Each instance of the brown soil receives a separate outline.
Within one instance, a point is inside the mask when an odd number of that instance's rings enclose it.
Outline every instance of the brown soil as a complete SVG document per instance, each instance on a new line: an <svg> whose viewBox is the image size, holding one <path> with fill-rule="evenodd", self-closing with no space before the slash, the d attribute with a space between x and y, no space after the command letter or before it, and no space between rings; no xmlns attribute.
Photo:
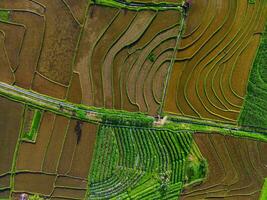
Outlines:
<svg viewBox="0 0 267 200"><path fill-rule="evenodd" d="M146 91L150 93L152 92L153 97L157 102L162 102L163 93L162 92L164 88L164 82L160 81L161 80L166 80L167 71L170 65L170 61L165 60L164 62L158 65L155 72L153 71L153 74L150 76L149 77L148 81L152 81L151 82L150 84L152 85L152 90L151 92L151 88L149 91ZM150 77L152 77L152 79L150 80ZM151 69L153 70L155 69ZM147 88L149 88L148 86Z"/></svg>
<svg viewBox="0 0 267 200"><path fill-rule="evenodd" d="M69 88L67 100L74 103L80 104L81 102L82 96L82 92L80 80L80 75L77 73L73 73L73 75L70 87Z"/></svg>
<svg viewBox="0 0 267 200"><path fill-rule="evenodd" d="M5 191L0 191L0 198L4 199L8 199L10 194L10 190L3 190Z"/></svg>
<svg viewBox="0 0 267 200"><path fill-rule="evenodd" d="M6 176L1 176L0 179L0 191L1 189L2 188L6 188L10 187L10 175L4 175ZM1 195L1 191L0 193Z"/></svg>
<svg viewBox="0 0 267 200"><path fill-rule="evenodd" d="M27 192L35 194L37 193L38 194L45 195L47 196L51 194L53 190L53 185L55 181L56 177L54 176L38 173L32 174L34 173L20 173L15 175L15 183L14 190L16 191Z"/></svg>
<svg viewBox="0 0 267 200"><path fill-rule="evenodd" d="M19 9L31 11L35 12L39 14L43 14L45 12L45 8L41 5L36 2L35 2L31 0L11 0L13 1L7 0L1 0L0 5L1 8L6 9Z"/></svg>
<svg viewBox="0 0 267 200"><path fill-rule="evenodd" d="M184 35L184 37L194 34L192 33L197 30L201 24L204 19L203 18L203 14L206 15L209 0L192 0L192 5L193 5L190 9L188 15L186 19L186 27Z"/></svg>
<svg viewBox="0 0 267 200"><path fill-rule="evenodd" d="M61 1L40 0L38 1L46 6L46 26L44 40L42 48L42 52L40 58L38 67L38 71L45 76L50 79L65 85L69 85L70 80L72 72L72 62L80 30L79 24L76 22L67 6Z"/></svg>
<svg viewBox="0 0 267 200"><path fill-rule="evenodd" d="M48 146L46 148L46 152L42 168L43 173L44 172L55 173L57 170L57 166L61 155L61 151L63 147L64 140L68 126L69 121L70 120L65 117L59 116L57 116L54 123L52 135L50 137Z"/></svg>
<svg viewBox="0 0 267 200"><path fill-rule="evenodd" d="M164 81L166 77L169 65L161 65L167 60L171 60L171 59L173 55L173 50L168 50L170 51L166 51L157 57L157 59L153 64L149 70L150 70L146 75L143 80L138 79L137 84L138 82L140 86L142 81L144 82L144 86L142 88L141 94L144 99L147 106L147 111L150 115L154 115L155 116L159 107L159 102L156 102L153 92L153 85L152 85L154 80L156 81L159 87L157 87L157 90L162 96L163 92L163 87L165 82ZM155 71L159 69L157 68L161 68L162 70L158 70L162 73L158 76L156 77L160 79L155 80L153 76L153 71Z"/></svg>
<svg viewBox="0 0 267 200"><path fill-rule="evenodd" d="M36 143L35 144L24 142L20 143L18 155L16 167L17 170L24 170L41 171L42 167L42 163L45 156L46 148L47 147L49 143L49 139L51 135L53 130L54 120L55 115L52 114L47 112L44 112L37 137Z"/></svg>
<svg viewBox="0 0 267 200"><path fill-rule="evenodd" d="M91 56L94 46L94 44L97 40L97 39L108 25L115 14L118 10L107 7L95 6L90 6L85 25L82 37L81 38L80 44L75 63L74 68L80 75L81 83L82 87L83 103L89 105L93 105L92 82L91 76L93 75L91 71L91 61L92 57Z"/></svg>
<svg viewBox="0 0 267 200"><path fill-rule="evenodd" d="M153 72L153 68L157 69L160 64L166 60L171 60L174 54L175 45L176 43L176 39L170 42L167 41L172 38L177 38L178 30L179 26L175 26L175 27L164 32L155 37L141 52L141 54L135 64L136 66L140 65L138 75L135 80L136 100L137 103L140 107L140 111L147 112L151 115L155 115L157 110L159 106L155 101L152 94L152 85L150 84L152 81L150 75L150 82L148 79L149 75ZM156 57L155 61L151 62L148 58L151 53ZM165 77L166 73L163 73L163 79L158 80L160 84L164 84L166 76ZM163 93L163 87L156 88L162 95ZM148 93L145 93L145 89L146 89Z"/></svg>
<svg viewBox="0 0 267 200"><path fill-rule="evenodd" d="M0 155L1 159L0 166L0 175L11 171L11 168L14 154L16 145L19 135L20 127L23 111L23 105L8 100L1 97L0 98L0 128L1 132L0 133L1 137L0 144Z"/></svg>
<svg viewBox="0 0 267 200"><path fill-rule="evenodd" d="M84 199L86 191L86 190L75 189L59 188L55 188L55 189L52 195L54 197L64 197L71 198L80 199Z"/></svg>
<svg viewBox="0 0 267 200"><path fill-rule="evenodd" d="M58 174L67 174L70 169L72 160L72 157L75 151L76 146L77 142L77 137L75 131L75 127L77 123L77 121L75 120L71 120L69 124L69 125L66 137L64 140L64 145L62 149L61 158L60 156L58 168L57 170Z"/></svg>
<svg viewBox="0 0 267 200"><path fill-rule="evenodd" d="M19 58L20 50L22 46L23 41L23 37L25 33L25 30L23 26L21 25L8 24L6 23L0 22L0 30L4 32L5 36L5 46L9 61L12 69L14 70L18 67L19 63Z"/></svg>
<svg viewBox="0 0 267 200"><path fill-rule="evenodd" d="M61 186L59 187L73 188L77 188L86 189L87 187L87 181L85 181L80 179L76 179L71 177L67 177L59 176L56 181L55 186L57 187Z"/></svg>
<svg viewBox="0 0 267 200"><path fill-rule="evenodd" d="M72 161L71 169L69 173L72 176L78 177L82 178L87 179L88 174L92 157L92 155L95 143L96 134L98 127L97 125L85 123L82 126L82 133L81 138L79 142L76 146Z"/></svg>
<svg viewBox="0 0 267 200"><path fill-rule="evenodd" d="M201 199L210 198L239 199L251 200L258 199L261 188L265 177L267 176L266 163L261 160L261 155L266 154L267 144L261 142L245 139L241 139L219 135L201 134L196 134L194 137L197 144L198 144L203 156L206 158L209 164L209 172L207 180L202 184L184 190L181 199ZM263 147L265 148L258 148Z"/></svg>
<svg viewBox="0 0 267 200"><path fill-rule="evenodd" d="M67 91L67 87L65 87L61 85L59 85L46 79L37 73L36 72L32 87L32 90L55 98L64 99L66 95Z"/></svg>
<svg viewBox="0 0 267 200"><path fill-rule="evenodd" d="M257 50L260 38L260 35L254 35L250 42L249 42L247 46L241 53L238 58L237 62L235 63L236 67L233 69L231 82L229 83L232 85L232 89L239 95L243 97L245 96L246 92L246 87L243 87L243 85L247 85L247 81L249 77L249 75L250 69L253 64L253 62L256 50Z"/></svg>
<svg viewBox="0 0 267 200"><path fill-rule="evenodd" d="M13 11L10 17L12 22L15 22L21 24L25 27L25 33L19 59L19 67L15 73L16 79L16 85L28 89L30 88L34 73L37 66L39 56L41 48L44 31L43 28L45 24L45 20L44 17L32 12L17 11Z"/></svg>
<svg viewBox="0 0 267 200"><path fill-rule="evenodd" d="M65 1L70 8L72 13L77 20L82 24L83 23L86 9L89 2L90 1L84 0L65 0Z"/></svg>
<svg viewBox="0 0 267 200"><path fill-rule="evenodd" d="M138 49L143 49L145 45L146 45L151 42L152 38L153 40L157 34L161 33L174 26L174 25L179 23L180 19L180 13L174 10L169 10L171 11L159 11L155 16L155 17L149 27L150 28L147 28L143 35L138 42L138 43L129 49L130 52L134 51ZM176 34L177 36L178 31L177 29Z"/></svg>
<svg viewBox="0 0 267 200"><path fill-rule="evenodd" d="M113 44L120 36L122 31L123 33L126 27L127 28L128 24L134 16L134 12L127 12L127 15L123 11L114 13L115 20L111 20L109 24L110 26L104 29L105 33L97 42L96 46L94 47L92 57L91 68L93 76L92 82L94 90L93 89L94 99L94 105L99 106L104 106L106 101L112 103L112 95L110 85L111 87L111 80L110 73L106 73L106 68L110 68L112 66L105 66L105 61L109 61L107 56L106 60L104 60L106 55L110 50L110 48L114 48ZM114 12L112 9L110 12Z"/></svg>
<svg viewBox="0 0 267 200"><path fill-rule="evenodd" d="M6 83L11 84L14 82L14 76L11 69L12 69L10 64L6 49L5 44L5 37L4 32L0 32L0 57L1 63L0 68L1 72L0 75L0 79L1 81Z"/></svg>

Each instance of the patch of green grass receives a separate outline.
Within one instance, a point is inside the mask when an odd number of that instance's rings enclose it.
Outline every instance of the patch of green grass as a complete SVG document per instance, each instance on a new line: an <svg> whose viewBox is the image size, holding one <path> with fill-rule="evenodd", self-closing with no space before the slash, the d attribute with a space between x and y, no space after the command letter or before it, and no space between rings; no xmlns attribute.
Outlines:
<svg viewBox="0 0 267 200"><path fill-rule="evenodd" d="M267 128L267 109L266 111L267 103L267 33L266 28L267 30L267 24L266 24L264 33L262 36L260 44L251 72L247 88L247 93L245 99L243 108L240 115L238 123L242 126L249 126L254 127Z"/></svg>
<svg viewBox="0 0 267 200"><path fill-rule="evenodd" d="M267 179L266 177L261 191L261 193L260 200L266 200L267 198Z"/></svg>
<svg viewBox="0 0 267 200"><path fill-rule="evenodd" d="M143 127L131 127L108 125L101 125L97 134L96 144L89 176L89 182L87 195L88 199L100 198L111 199L177 199L179 193L185 181L186 165L192 161L187 161L189 154L195 159L194 166L194 176L191 176L190 181L194 181L195 178L200 179L204 171L198 161L202 158L195 148L191 151L193 142L192 134L188 132L173 132L168 130ZM109 188L113 188L111 192Z"/></svg>
<svg viewBox="0 0 267 200"><path fill-rule="evenodd" d="M42 115L42 112L40 110L36 109L34 112L33 120L32 121L30 131L23 134L22 139L27 141L34 142L36 141L36 139L40 123Z"/></svg>
<svg viewBox="0 0 267 200"><path fill-rule="evenodd" d="M0 20L3 21L9 21L9 17L10 13L9 11L1 10L0 11Z"/></svg>
<svg viewBox="0 0 267 200"><path fill-rule="evenodd" d="M248 3L251 4L255 4L256 1L254 0L248 0Z"/></svg>
<svg viewBox="0 0 267 200"><path fill-rule="evenodd" d="M151 63L152 61L152 63L156 61L156 55L154 53L150 53L147 58Z"/></svg>

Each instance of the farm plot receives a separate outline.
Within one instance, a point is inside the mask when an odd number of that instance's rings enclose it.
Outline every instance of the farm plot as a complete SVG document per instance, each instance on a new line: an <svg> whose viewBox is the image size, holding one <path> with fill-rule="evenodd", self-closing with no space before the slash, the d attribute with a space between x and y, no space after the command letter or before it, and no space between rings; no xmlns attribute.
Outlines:
<svg viewBox="0 0 267 200"><path fill-rule="evenodd" d="M9 198L9 191L11 186L9 179L11 174L13 170L13 157L15 154L16 148L16 144L19 137L20 126L21 124L21 119L23 115L23 106L19 104L0 97L0 138L1 136L0 143L0 155L1 159L0 166L0 198Z"/></svg>
<svg viewBox="0 0 267 200"><path fill-rule="evenodd" d="M152 115L156 114L158 108L162 100L163 88L167 72L169 66L168 62L172 60L178 34L180 30L179 24L181 19L179 11L130 11L125 9L121 9L92 5L89 10L87 17L83 34L81 38L74 68L80 75L80 79L82 87L82 102L86 104L91 105L108 108L123 109L130 111L140 111L147 112ZM157 75L159 71L162 75Z"/></svg>
<svg viewBox="0 0 267 200"><path fill-rule="evenodd" d="M43 113L38 130L36 141L29 141L22 138L19 143L14 178L14 187L12 187L12 195L16 196L24 192L31 194L35 194L36 193L48 198L53 198L84 199L87 187L87 182L91 158L95 140L95 136L97 131L97 125L85 123L79 121L73 120L47 112L43 112ZM27 110L24 117L28 119L30 114L34 115L34 113L29 113Z"/></svg>
<svg viewBox="0 0 267 200"><path fill-rule="evenodd" d="M129 198L134 199L177 199L183 184L187 182L193 181L193 179L201 179L206 175L202 168L204 160L197 148L192 140L192 134L185 132L174 132L163 130L146 129L130 127L114 127L106 125L102 125L98 133L95 151L89 177L89 199L125 199ZM186 167L195 165L196 169L195 173L192 169L195 167Z"/></svg>
<svg viewBox="0 0 267 200"><path fill-rule="evenodd" d="M181 199L209 199L207 198L219 199L223 198L229 200L237 199L248 200L258 199L264 182L264 179L267 175L267 170L266 166L267 162L266 156L267 144L262 142L245 139L239 139L237 138L213 134L199 134L194 134L194 138L200 150L209 163L209 173L206 181L202 184L190 188L186 188L181 195Z"/></svg>
<svg viewBox="0 0 267 200"><path fill-rule="evenodd" d="M80 0L76 2L69 0L51 2L47 0L28 1L24 0L20 1L16 0L12 4L7 1L1 1L0 6L9 12L10 17L0 25L3 35L1 55L5 64L1 66L3 72L0 76L0 80L12 84L57 98L66 99L72 102L102 107L146 112L152 115L157 114L161 103L168 70L175 53L178 35L181 30L180 24L182 19L180 10L171 10L159 11L145 10L135 11L95 5L89 5L89 1ZM17 34L16 40L11 39Z"/></svg>
<svg viewBox="0 0 267 200"><path fill-rule="evenodd" d="M163 112L168 113L192 117L236 123L244 100L248 78L252 63L254 59L259 42L259 37L262 32L266 17L266 1L256 0L254 4L241 0L233 1L229 0L225 1L221 0L202 0L200 1L193 1L192 8L189 12L189 16L186 22L185 32L179 44L174 65L172 71L167 90L166 98L164 103Z"/></svg>
<svg viewBox="0 0 267 200"><path fill-rule="evenodd" d="M257 127L266 128L267 126L267 113L266 109L267 103L267 65L266 61L267 45L267 26L265 26L265 30L261 40L260 46L251 72L247 89L247 94L245 98L245 102L239 120L239 124L241 125Z"/></svg>
<svg viewBox="0 0 267 200"><path fill-rule="evenodd" d="M75 77L73 85L71 82L73 73L72 64L82 25L89 1L80 0L75 2L71 0L65 1L54 1L40 0L36 1L20 0L22 1L15 0L11 3L8 1L1 1L0 7L5 9L9 14L8 20L1 22L0 27L2 38L0 36L0 53L3 63L1 66L1 81L16 85L28 89L32 89L38 92L58 98L65 99L66 97L68 88L78 84Z"/></svg>

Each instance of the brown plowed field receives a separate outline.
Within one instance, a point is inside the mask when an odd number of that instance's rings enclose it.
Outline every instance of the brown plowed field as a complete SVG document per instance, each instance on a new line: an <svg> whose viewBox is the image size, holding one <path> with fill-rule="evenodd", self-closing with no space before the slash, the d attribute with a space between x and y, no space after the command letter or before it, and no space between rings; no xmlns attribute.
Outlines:
<svg viewBox="0 0 267 200"><path fill-rule="evenodd" d="M108 108L124 109L130 111L140 111L147 112L152 115L156 114L160 104L167 70L162 70L163 76L158 76L156 85L161 85L161 87L155 87L154 82L150 81L144 82L148 77L152 78L159 65L164 61L172 59L178 33L179 29L180 14L176 11L161 11L157 12L149 11L141 11L137 12L97 6L90 7L76 60L74 68L80 73L83 96L82 102L89 105L100 106L104 106ZM160 95L160 99L153 97L152 88L157 89L156 93ZM160 52L153 53L164 43L168 43L170 45L162 46ZM151 90L151 96L146 100L146 94ZM169 49L169 54L163 54ZM152 61L147 58L153 56ZM172 44L168 41L173 38ZM146 88L146 93L143 89Z"/></svg>
<svg viewBox="0 0 267 200"><path fill-rule="evenodd" d="M80 136L75 130L77 125L77 121L60 116L44 111L41 120L40 125L35 143L23 140L19 140L20 129L22 132L23 118L28 119L32 112L28 106L25 110L23 105L0 97L0 132L1 136L0 145L0 154L1 158L0 167L0 198L9 198L9 190L12 189L14 200L20 194L24 192L32 194L41 194L48 198L55 197L61 197L83 199L87 189L89 169L93 151L98 125L83 122L81 126L82 130ZM12 158L17 158L14 163ZM14 188L10 184L14 182Z"/></svg>
<svg viewBox="0 0 267 200"><path fill-rule="evenodd" d="M12 69L13 70L17 69L17 68L19 64L19 60L20 50L22 45L23 39L23 35L25 34L25 30L23 26L21 25L8 23L0 22L0 29L3 34L4 32L5 37L4 39L6 52Z"/></svg>
<svg viewBox="0 0 267 200"><path fill-rule="evenodd" d="M24 34L22 47L20 51L19 61L19 65L15 73L16 81L16 85L29 89L31 87L31 83L34 75L35 70L37 66L42 44L42 40L44 33L43 27L45 26L45 18L41 15L32 11L30 12L17 11L13 11L10 17L12 22L24 25L25 30Z"/></svg>
<svg viewBox="0 0 267 200"><path fill-rule="evenodd" d="M26 170L37 171L41 171L42 167L43 160L45 156L46 148L47 147L49 143L49 139L51 136L53 128L54 123L55 115L51 114L52 113L45 112L43 115L38 134L37 138L36 143L32 144L33 143L22 142L20 143L16 167L17 170Z"/></svg>
<svg viewBox="0 0 267 200"><path fill-rule="evenodd" d="M65 118L66 117L57 116L55 120L52 133L49 140L49 143L46 148L45 159L43 160L42 171L50 173L55 173L57 170L57 168L59 160L63 146L64 140L66 133L66 131L68 127L69 119Z"/></svg>
<svg viewBox="0 0 267 200"><path fill-rule="evenodd" d="M75 131L78 121L55 115L49 112L44 112L37 137L36 143L31 143L24 141L20 141L16 165L16 169L14 194L25 192L33 194L35 193L39 193L49 198L54 197L61 197L83 199L87 188L89 170L98 125L86 123L82 123L81 128L82 130L80 135Z"/></svg>
<svg viewBox="0 0 267 200"><path fill-rule="evenodd" d="M11 172L12 163L15 150L17 141L19 137L19 133L20 129L21 121L23 114L23 105L10 101L1 97L0 98L0 131L1 138L0 141L0 155L1 159L0 166L0 176L7 173Z"/></svg>
<svg viewBox="0 0 267 200"><path fill-rule="evenodd" d="M68 95L68 96L67 100L71 102L79 104L81 103L82 95L82 91L80 79L80 75L77 73L73 73L72 78L71 84L69 88Z"/></svg>
<svg viewBox="0 0 267 200"><path fill-rule="evenodd" d="M180 27L180 12L176 10L160 11L145 10L135 11L95 5L91 5L88 10L88 1L82 0L70 0L52 1L46 0L22 1L14 0L13 4L8 1L4 0L0 4L4 8L11 12L9 21L4 24L3 33L8 36L5 42L3 40L3 48L7 49L7 55L3 54L6 61L1 67L3 72L0 77L0 81L8 82L50 96L61 99L65 99L72 102L101 107L147 112L151 115L156 115L162 102L163 93L168 70L171 65L165 64L171 61L175 55L174 51ZM14 40L9 39L15 34L19 36ZM156 75L156 81L152 81Z"/></svg>
<svg viewBox="0 0 267 200"><path fill-rule="evenodd" d="M266 7L264 1L256 0L255 4L251 4L247 1L239 0L235 1L229 0L200 0L202 1L193 0L192 7L186 20L186 27L185 32L181 39L167 90L166 101L164 104L164 112L180 115L236 123L244 98L249 74L259 41L259 33L262 32L266 17Z"/></svg>
<svg viewBox="0 0 267 200"><path fill-rule="evenodd" d="M27 191L27 192L36 194L41 194L47 196L49 196L53 191L55 179L56 177L52 175L41 174L37 173L32 173L29 172L25 173L20 173L15 175L15 183L14 190L18 192L23 192Z"/></svg>
<svg viewBox="0 0 267 200"><path fill-rule="evenodd" d="M207 159L209 167L209 173L207 179L204 183L184 190L180 199L189 199L187 200L196 199L223 199L230 200L231 199L258 200L264 179L267 175L267 159L262 159L267 152L267 143L260 142L246 139L242 139L214 134L195 134L194 138L203 156Z"/></svg>

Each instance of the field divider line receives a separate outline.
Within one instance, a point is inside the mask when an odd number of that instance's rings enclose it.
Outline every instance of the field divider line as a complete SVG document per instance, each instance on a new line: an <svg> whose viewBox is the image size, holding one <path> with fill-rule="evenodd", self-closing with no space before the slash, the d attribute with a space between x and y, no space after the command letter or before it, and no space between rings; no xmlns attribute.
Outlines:
<svg viewBox="0 0 267 200"><path fill-rule="evenodd" d="M26 108L25 105L21 114L22 115L22 119L20 121L20 125L19 132L16 144L15 149L13 156L11 169L10 180L10 184L9 182L10 188L9 200L10 199L12 199L12 194L15 189L15 181L16 167L20 144L22 135L23 135L24 118L25 116Z"/></svg>
<svg viewBox="0 0 267 200"><path fill-rule="evenodd" d="M172 71L176 57L177 51L179 47L179 43L182 37L182 34L185 22L185 17L181 16L179 32L178 33L176 44L174 50L174 51L169 68L167 72L167 76L166 77L163 91L163 95L161 99L161 104L159 110L159 115L162 115L163 109L164 104L167 92L168 84L169 86L169 81Z"/></svg>

